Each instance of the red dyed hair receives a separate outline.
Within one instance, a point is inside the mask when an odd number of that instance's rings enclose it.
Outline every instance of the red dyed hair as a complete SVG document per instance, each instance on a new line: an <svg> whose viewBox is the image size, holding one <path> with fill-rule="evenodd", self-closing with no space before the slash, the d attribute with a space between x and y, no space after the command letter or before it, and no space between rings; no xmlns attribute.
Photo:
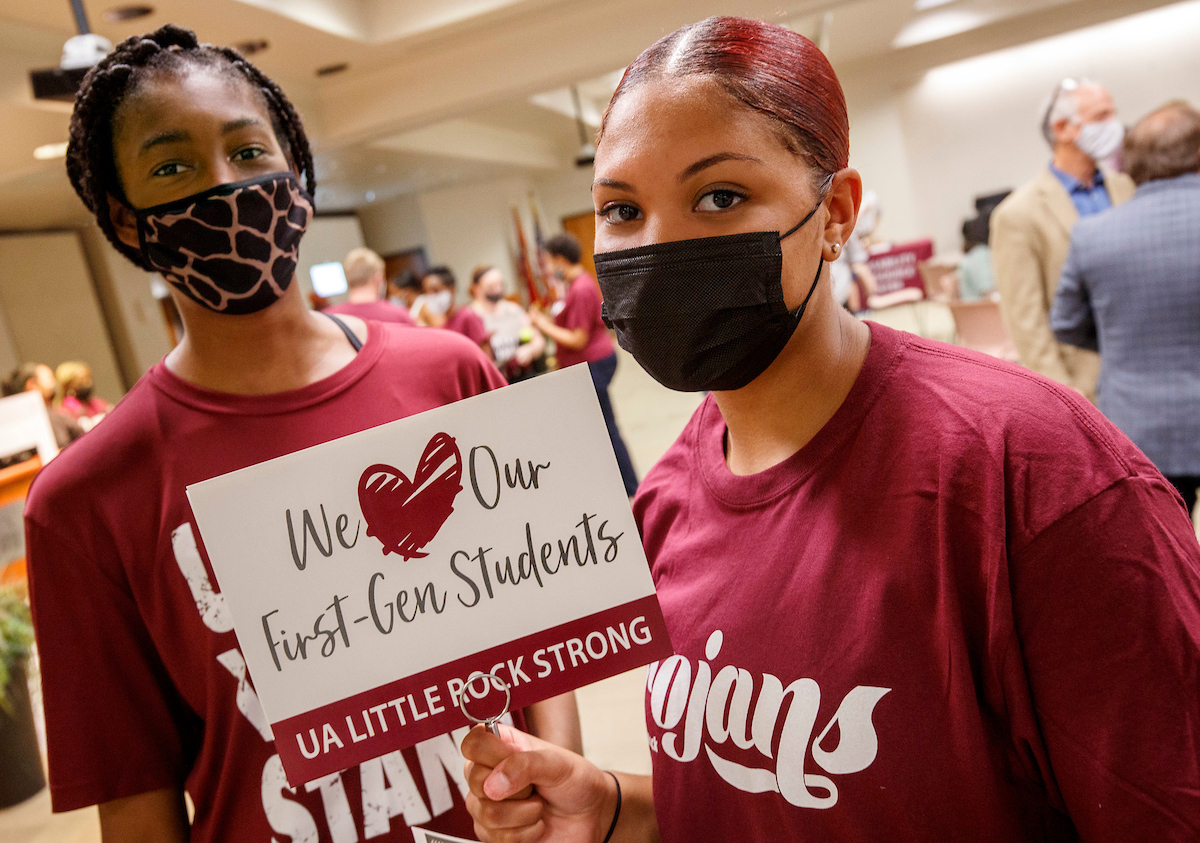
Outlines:
<svg viewBox="0 0 1200 843"><path fill-rule="evenodd" d="M717 80L736 101L778 122L787 148L807 159L825 180L848 165L849 129L844 93L829 61L813 42L790 29L752 19L725 16L713 17L684 27L655 42L629 65L616 89L601 124L600 139L613 106L627 90L652 78L703 75Z"/></svg>

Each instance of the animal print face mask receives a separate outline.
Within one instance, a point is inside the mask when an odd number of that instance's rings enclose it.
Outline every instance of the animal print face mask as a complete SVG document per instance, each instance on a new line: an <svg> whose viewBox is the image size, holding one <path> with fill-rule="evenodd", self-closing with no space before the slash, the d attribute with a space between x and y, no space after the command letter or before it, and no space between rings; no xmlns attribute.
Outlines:
<svg viewBox="0 0 1200 843"><path fill-rule="evenodd" d="M291 172L280 172L245 181L221 185L183 199L135 212L142 254L148 264L185 295L212 311L236 315L258 312L277 301L290 286L296 269L299 243L314 213L313 201Z"/></svg>

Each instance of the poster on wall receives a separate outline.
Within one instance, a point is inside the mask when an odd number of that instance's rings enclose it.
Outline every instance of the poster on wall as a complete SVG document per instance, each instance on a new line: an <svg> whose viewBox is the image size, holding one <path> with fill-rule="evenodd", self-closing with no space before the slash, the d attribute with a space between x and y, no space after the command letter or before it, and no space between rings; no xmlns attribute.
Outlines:
<svg viewBox="0 0 1200 843"><path fill-rule="evenodd" d="M361 432L188 487L189 500L290 784L303 783L469 724L459 705L464 686L477 674L494 674L510 694L515 709L665 657L672 650L588 370L583 364Z"/></svg>

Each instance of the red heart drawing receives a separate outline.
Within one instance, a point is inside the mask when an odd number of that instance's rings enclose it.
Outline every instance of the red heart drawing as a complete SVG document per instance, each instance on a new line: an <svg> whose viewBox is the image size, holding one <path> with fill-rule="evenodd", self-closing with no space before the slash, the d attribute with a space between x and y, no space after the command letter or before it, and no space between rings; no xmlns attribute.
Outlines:
<svg viewBox="0 0 1200 843"><path fill-rule="evenodd" d="M367 535L374 537L383 544L384 553L395 553L407 560L428 556L420 550L433 539L453 511L453 502L461 490L462 460L454 438L445 433L436 433L426 446L411 480L399 470L387 464L374 464L361 474L358 489L360 505L367 527Z"/></svg>

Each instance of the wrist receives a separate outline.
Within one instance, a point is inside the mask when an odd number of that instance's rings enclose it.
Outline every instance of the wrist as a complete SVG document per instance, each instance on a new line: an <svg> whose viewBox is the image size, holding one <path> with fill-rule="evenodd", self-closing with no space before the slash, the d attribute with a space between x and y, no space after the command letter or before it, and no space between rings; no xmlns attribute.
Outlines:
<svg viewBox="0 0 1200 843"><path fill-rule="evenodd" d="M615 773L602 769L601 774L604 780L605 790L597 828L597 843L610 843L614 839L622 808L623 796L619 781Z"/></svg>

